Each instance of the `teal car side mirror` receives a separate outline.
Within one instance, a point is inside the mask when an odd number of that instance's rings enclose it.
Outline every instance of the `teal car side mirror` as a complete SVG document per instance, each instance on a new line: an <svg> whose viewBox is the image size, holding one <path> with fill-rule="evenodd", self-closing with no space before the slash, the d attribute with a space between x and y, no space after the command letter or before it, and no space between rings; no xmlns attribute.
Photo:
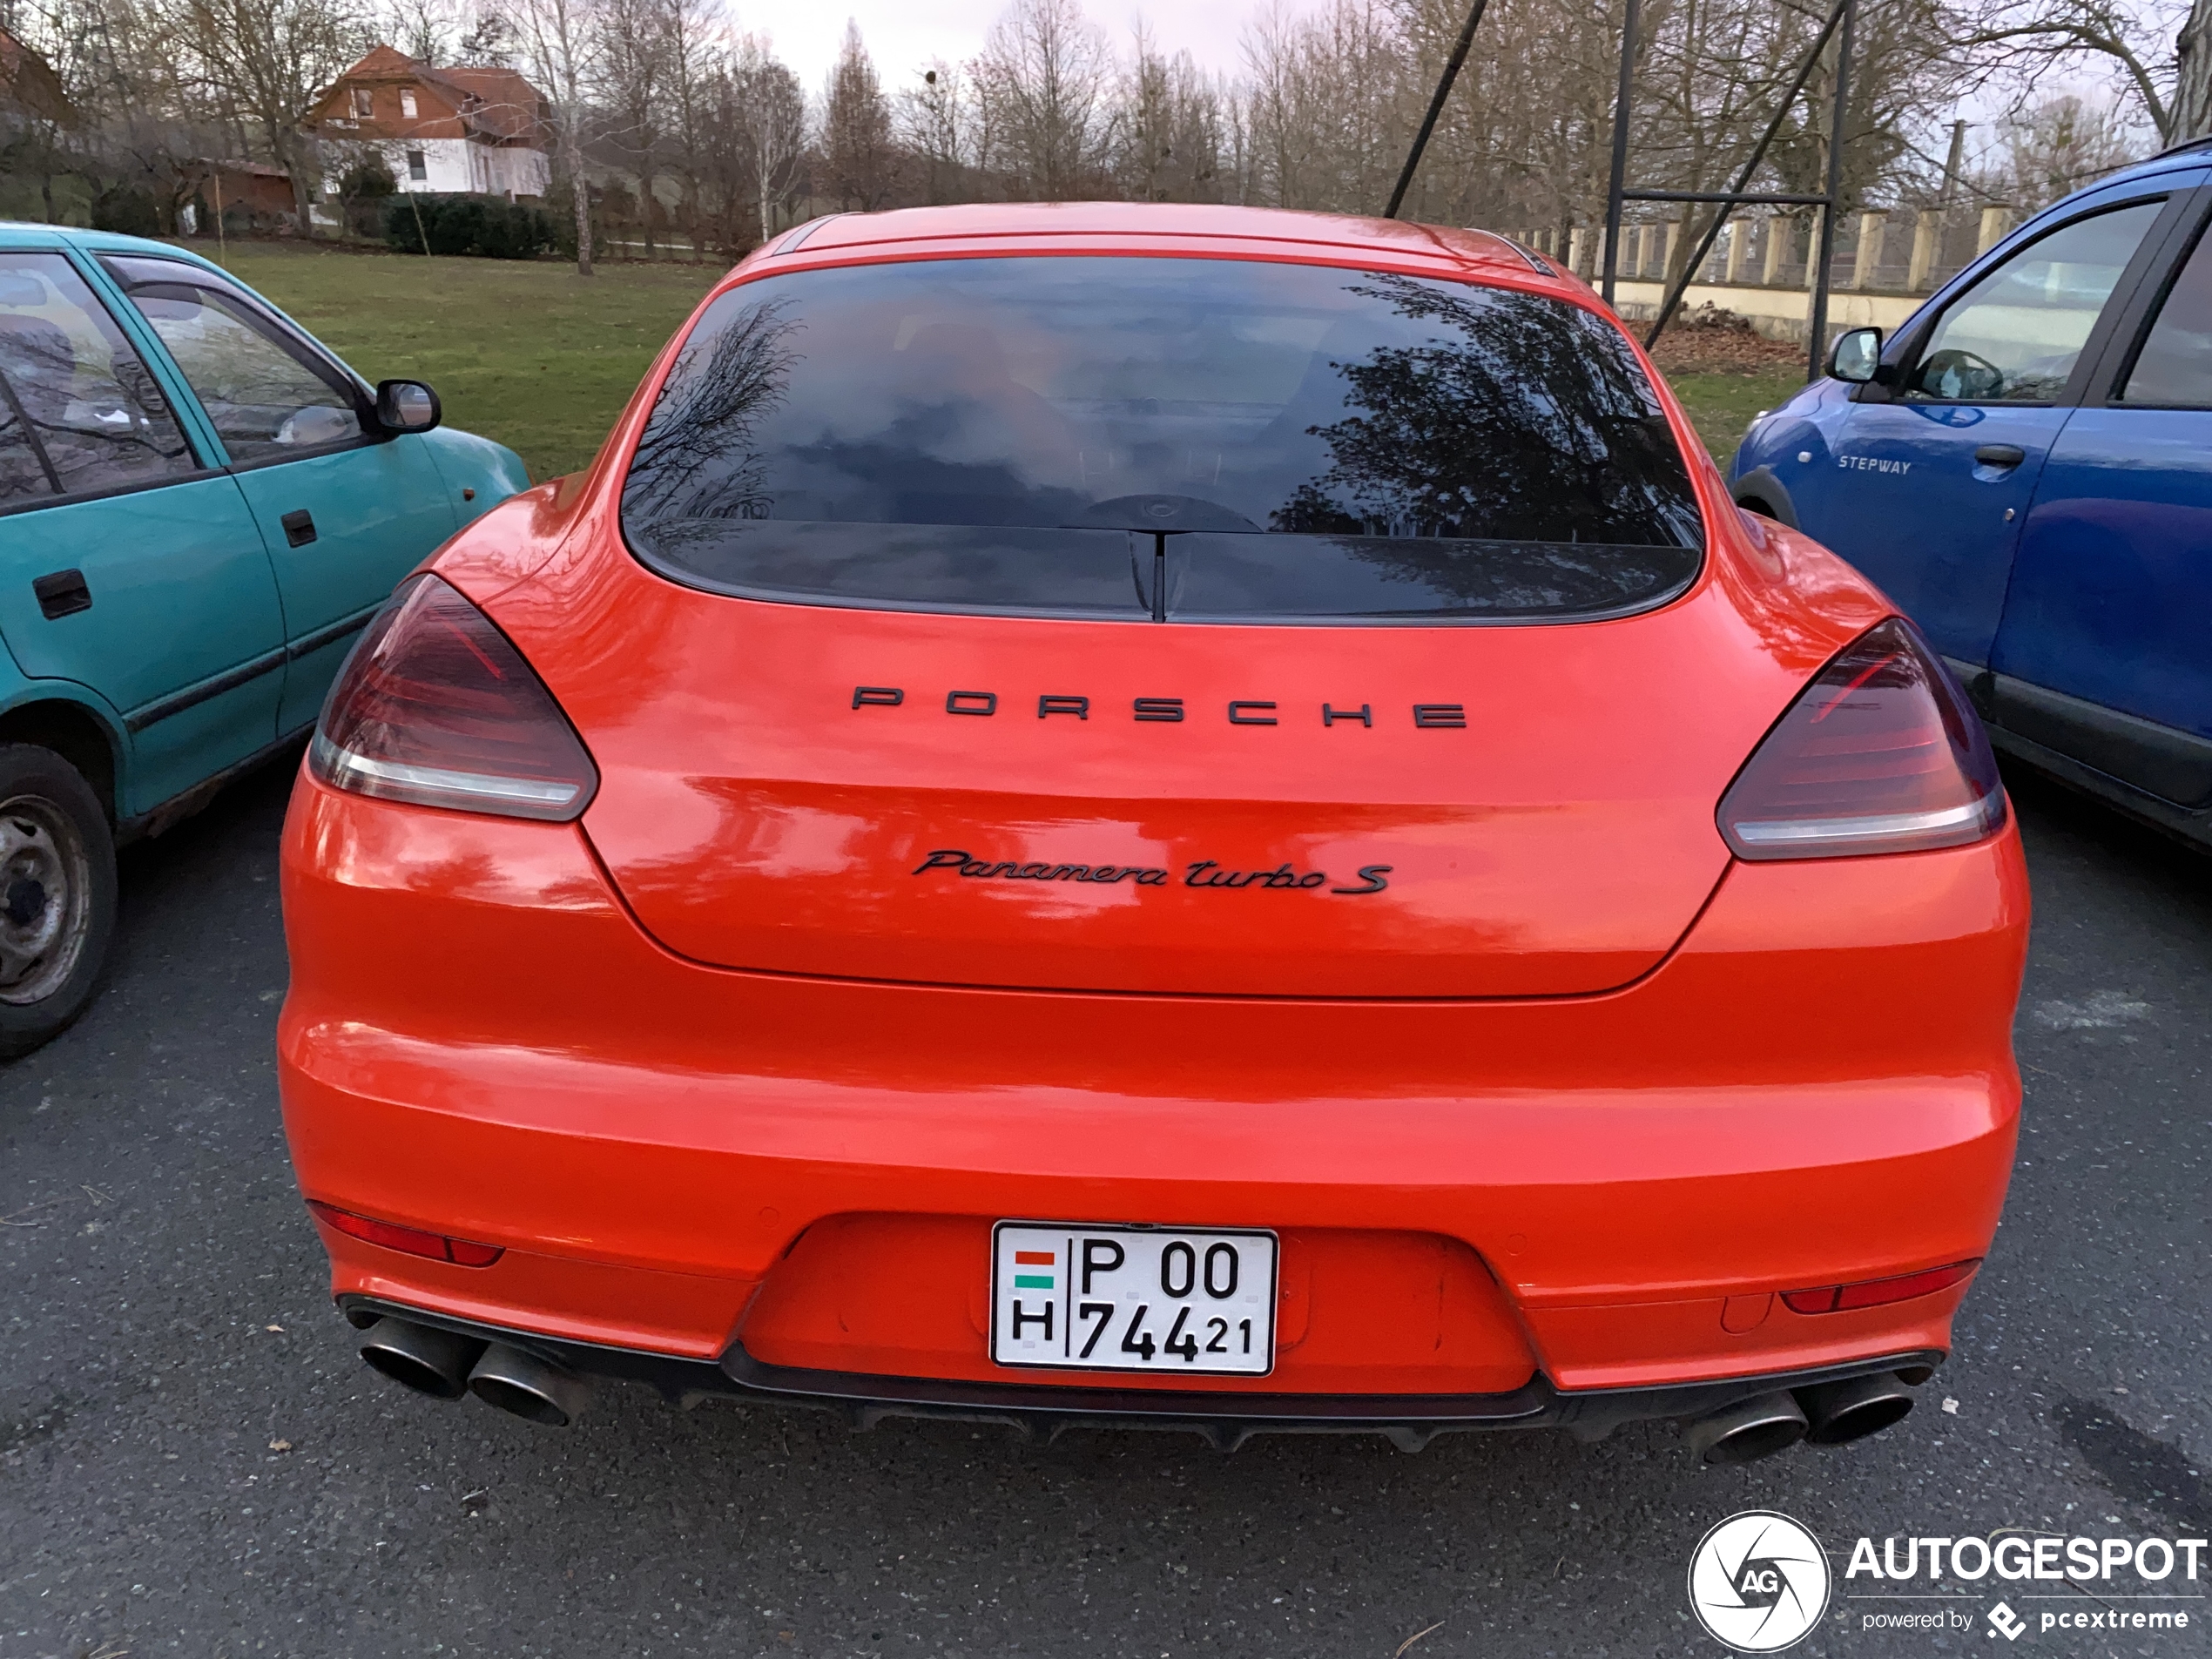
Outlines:
<svg viewBox="0 0 2212 1659"><path fill-rule="evenodd" d="M435 391L425 383L407 380L386 380L377 385L376 413L379 424L388 433L424 432L439 426L442 419L442 405Z"/></svg>

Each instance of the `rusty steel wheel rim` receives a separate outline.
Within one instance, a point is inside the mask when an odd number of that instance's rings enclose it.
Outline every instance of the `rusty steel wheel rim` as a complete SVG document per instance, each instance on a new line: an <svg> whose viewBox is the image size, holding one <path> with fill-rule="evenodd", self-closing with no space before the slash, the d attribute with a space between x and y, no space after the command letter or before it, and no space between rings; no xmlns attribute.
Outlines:
<svg viewBox="0 0 2212 1659"><path fill-rule="evenodd" d="M0 803L0 1003L24 1006L44 1001L69 979L81 960L91 922L91 865L83 837L71 818L53 801L36 795L20 795Z"/></svg>

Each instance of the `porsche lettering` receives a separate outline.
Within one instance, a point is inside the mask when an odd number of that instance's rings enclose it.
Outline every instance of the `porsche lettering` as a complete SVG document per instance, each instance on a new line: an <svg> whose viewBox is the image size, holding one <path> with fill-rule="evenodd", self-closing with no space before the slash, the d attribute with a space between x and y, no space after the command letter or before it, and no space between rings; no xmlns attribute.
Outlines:
<svg viewBox="0 0 2212 1659"><path fill-rule="evenodd" d="M1237 698L1226 703L1226 723L1242 726L1273 726L1284 724L1284 705L1272 699ZM1465 730L1468 725L1466 706L1457 703L1420 703L1408 706L1413 725L1422 730ZM1139 697L1131 699L1130 717L1138 723L1182 723L1190 714L1184 698ZM981 690L954 690L946 692L942 706L947 714L989 718L1000 712L1001 698L996 692ZM1089 696L1048 692L1036 697L1036 718L1065 716L1088 722L1094 709ZM1324 698L1313 710L1325 729L1345 723L1371 730L1376 723L1375 705L1366 703L1340 707ZM853 688L851 709L901 707L907 700L903 687L861 685Z"/></svg>

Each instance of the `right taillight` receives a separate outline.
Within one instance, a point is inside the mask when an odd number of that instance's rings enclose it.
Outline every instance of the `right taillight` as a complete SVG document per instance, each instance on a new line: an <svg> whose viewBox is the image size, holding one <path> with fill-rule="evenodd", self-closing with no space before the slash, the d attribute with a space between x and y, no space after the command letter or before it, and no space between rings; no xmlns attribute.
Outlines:
<svg viewBox="0 0 2212 1659"><path fill-rule="evenodd" d="M1943 848L1979 840L2003 825L2006 807L1996 763L1979 718L1910 624L1894 617L1868 631L1824 667L1763 739L1720 803L1717 826L1737 858L1759 860L1850 856Z"/></svg>
<svg viewBox="0 0 2212 1659"><path fill-rule="evenodd" d="M513 644L461 592L427 574L401 588L371 621L329 694L308 754L309 771L332 788L416 805L556 822L582 813L597 786L597 767L553 698Z"/></svg>

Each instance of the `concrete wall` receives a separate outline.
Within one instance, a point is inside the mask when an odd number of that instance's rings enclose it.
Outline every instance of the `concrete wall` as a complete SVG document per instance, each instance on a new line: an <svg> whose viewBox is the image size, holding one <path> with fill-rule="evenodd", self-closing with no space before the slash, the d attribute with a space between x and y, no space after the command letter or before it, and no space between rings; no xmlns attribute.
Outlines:
<svg viewBox="0 0 2212 1659"><path fill-rule="evenodd" d="M1757 330L1768 337L1803 343L1806 340L1811 295L1801 289L1700 282L1687 288L1682 304L1685 310L1709 304L1749 318ZM1891 294L1845 289L1831 292L1828 316L1831 334L1850 327L1873 326L1890 334L1926 301L1926 294ZM1664 300L1665 286L1656 280L1621 280L1616 283L1616 308L1624 318L1649 319Z"/></svg>

